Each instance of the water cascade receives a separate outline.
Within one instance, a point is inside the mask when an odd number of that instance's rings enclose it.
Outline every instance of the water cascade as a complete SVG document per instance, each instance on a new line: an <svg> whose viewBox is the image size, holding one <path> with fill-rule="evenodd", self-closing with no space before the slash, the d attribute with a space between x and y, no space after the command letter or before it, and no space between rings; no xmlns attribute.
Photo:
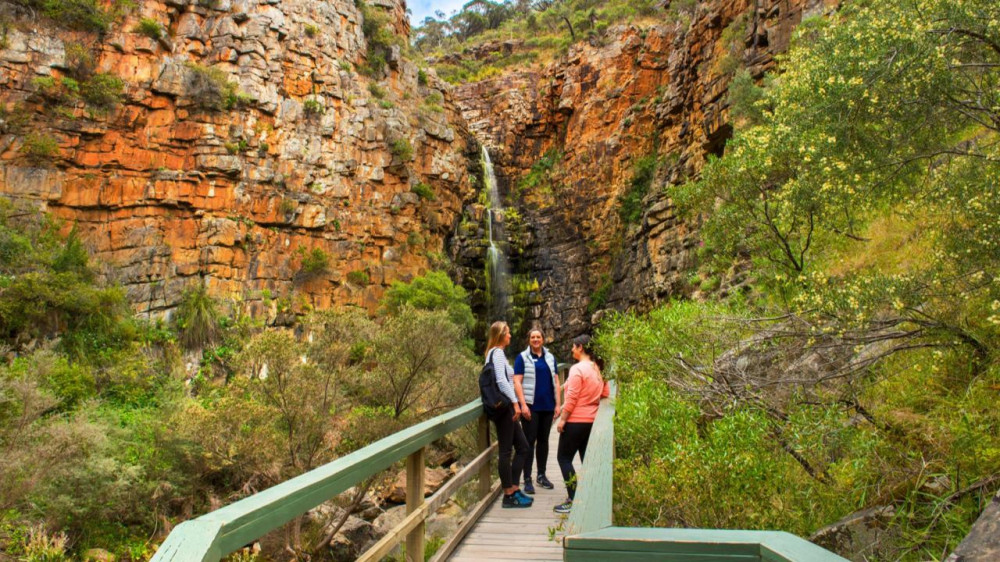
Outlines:
<svg viewBox="0 0 1000 562"><path fill-rule="evenodd" d="M503 207L493 167L488 150L483 145L482 154L485 186L488 196L487 214L489 235L489 246L486 263L486 277L489 302L489 321L503 320L510 321L510 266L504 250L507 244L506 232L503 227Z"/></svg>

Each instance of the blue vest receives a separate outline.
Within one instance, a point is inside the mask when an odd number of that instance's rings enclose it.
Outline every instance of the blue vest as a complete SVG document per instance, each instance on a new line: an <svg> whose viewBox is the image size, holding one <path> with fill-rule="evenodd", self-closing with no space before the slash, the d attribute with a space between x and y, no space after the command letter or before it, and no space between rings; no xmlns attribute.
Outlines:
<svg viewBox="0 0 1000 562"><path fill-rule="evenodd" d="M522 387L524 394L525 402L530 405L534 403L536 384L535 360L529 347L521 353L521 358L524 368L524 375L522 383ZM554 397L556 393L556 381L557 371L555 357L547 349L543 347L543 356L550 372L552 388L553 389L552 396Z"/></svg>

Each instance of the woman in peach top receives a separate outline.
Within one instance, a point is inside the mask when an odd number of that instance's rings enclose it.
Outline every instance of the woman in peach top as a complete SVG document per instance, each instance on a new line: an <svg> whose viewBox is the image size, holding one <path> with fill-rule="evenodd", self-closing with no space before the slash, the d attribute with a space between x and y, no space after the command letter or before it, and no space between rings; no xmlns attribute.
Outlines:
<svg viewBox="0 0 1000 562"><path fill-rule="evenodd" d="M571 510L576 488L576 473L571 462L578 451L582 462L601 398L609 396L609 387L603 379L598 365L594 362L590 337L582 334L573 340L572 355L577 362L571 367L564 387L565 393L562 411L556 428L560 435L557 453L557 460L561 470L568 493L568 500L553 509L559 513L567 513Z"/></svg>

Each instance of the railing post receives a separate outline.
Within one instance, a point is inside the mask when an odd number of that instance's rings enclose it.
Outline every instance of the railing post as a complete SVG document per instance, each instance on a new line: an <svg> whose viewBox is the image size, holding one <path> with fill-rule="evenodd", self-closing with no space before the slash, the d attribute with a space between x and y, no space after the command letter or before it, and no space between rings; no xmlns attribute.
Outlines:
<svg viewBox="0 0 1000 562"><path fill-rule="evenodd" d="M425 446L421 448L407 457L406 468L407 487L406 492L406 514L414 513L424 502L425 462ZM414 529L407 534L406 541L406 556L407 562L424 562L424 548L425 522L421 521Z"/></svg>
<svg viewBox="0 0 1000 562"><path fill-rule="evenodd" d="M478 497L483 498L490 493L492 483L491 478L491 462L487 461L479 469ZM478 436L478 448L481 452L489 447L489 420L484 415L479 417Z"/></svg>

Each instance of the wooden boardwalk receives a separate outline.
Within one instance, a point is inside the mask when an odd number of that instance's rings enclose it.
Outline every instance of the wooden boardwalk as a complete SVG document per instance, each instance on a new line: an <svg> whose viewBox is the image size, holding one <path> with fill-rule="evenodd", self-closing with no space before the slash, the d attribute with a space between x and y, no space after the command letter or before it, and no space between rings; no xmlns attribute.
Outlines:
<svg viewBox="0 0 1000 562"><path fill-rule="evenodd" d="M563 557L561 542L563 524L567 516L553 512L553 507L565 501L567 496L556 458L556 452L559 435L553 426L550 438L550 446L545 475L556 485L552 491L537 486L533 504L531 508L502 509L500 496L486 511L448 560L458 562L520 561L562 561ZM578 457L573 461L578 471L580 462Z"/></svg>

